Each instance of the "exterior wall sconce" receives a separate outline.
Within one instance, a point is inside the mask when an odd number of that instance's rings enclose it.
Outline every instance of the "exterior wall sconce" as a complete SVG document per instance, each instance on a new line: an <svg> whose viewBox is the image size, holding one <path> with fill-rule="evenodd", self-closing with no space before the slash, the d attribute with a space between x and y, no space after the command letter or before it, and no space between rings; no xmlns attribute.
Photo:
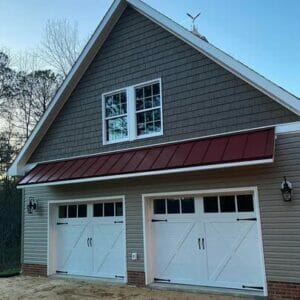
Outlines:
<svg viewBox="0 0 300 300"><path fill-rule="evenodd" d="M29 202L27 206L27 211L30 215L31 214L34 212L32 211L36 211L37 207L37 203L35 199L32 197L30 197L29 200Z"/></svg>
<svg viewBox="0 0 300 300"><path fill-rule="evenodd" d="M287 181L286 177L284 177L284 180L281 185L281 191L283 199L286 202L290 202L292 199L291 195L292 193L292 186L291 182Z"/></svg>

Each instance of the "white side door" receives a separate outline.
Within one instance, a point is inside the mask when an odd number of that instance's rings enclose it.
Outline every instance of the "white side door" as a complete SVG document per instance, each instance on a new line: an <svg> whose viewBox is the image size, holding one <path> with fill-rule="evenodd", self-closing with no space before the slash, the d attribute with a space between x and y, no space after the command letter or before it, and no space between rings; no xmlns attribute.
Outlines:
<svg viewBox="0 0 300 300"><path fill-rule="evenodd" d="M206 276L206 270L205 251L203 251L204 234L203 226L196 214L198 209L197 203L193 197L188 199L157 199L153 200L153 218L149 220L152 232L152 248L154 281L159 282L165 282L185 284L200 284ZM191 206L189 213L183 213L182 206L183 201L193 201L194 205L194 210ZM165 201L165 205L159 203Z"/></svg>
<svg viewBox="0 0 300 300"><path fill-rule="evenodd" d="M93 262L93 276L98 277L108 278L123 279L125 275L125 232L123 212L123 203L121 202L113 202L97 203L93 204L93 209L98 210L98 216L93 213L92 221L92 226L93 230L92 234ZM99 212L101 208L102 213Z"/></svg>

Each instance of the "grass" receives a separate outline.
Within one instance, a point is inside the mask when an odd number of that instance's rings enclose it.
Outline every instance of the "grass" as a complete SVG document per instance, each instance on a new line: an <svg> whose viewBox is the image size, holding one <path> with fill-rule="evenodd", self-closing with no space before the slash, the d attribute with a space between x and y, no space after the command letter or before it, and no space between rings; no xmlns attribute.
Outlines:
<svg viewBox="0 0 300 300"><path fill-rule="evenodd" d="M0 272L0 277L9 277L17 275L19 275L20 271L20 268L13 268Z"/></svg>

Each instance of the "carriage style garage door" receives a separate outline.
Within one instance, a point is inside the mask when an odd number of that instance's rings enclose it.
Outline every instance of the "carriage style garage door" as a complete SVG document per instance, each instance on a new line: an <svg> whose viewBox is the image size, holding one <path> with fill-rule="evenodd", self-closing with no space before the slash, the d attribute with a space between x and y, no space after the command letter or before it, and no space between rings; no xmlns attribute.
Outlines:
<svg viewBox="0 0 300 300"><path fill-rule="evenodd" d="M254 290L264 290L264 280L265 276L262 256L261 241L253 197L250 193L233 194L217 194L200 197L188 197L178 198L174 197L153 199L150 204L150 210L149 227L151 251L151 262L153 266L153 280L159 282L187 284Z"/></svg>
<svg viewBox="0 0 300 300"><path fill-rule="evenodd" d="M55 225L56 247L56 273L60 273L108 278L124 278L125 270L125 244L123 216L123 205L122 201L106 201L102 202L59 205L57 211L57 221Z"/></svg>

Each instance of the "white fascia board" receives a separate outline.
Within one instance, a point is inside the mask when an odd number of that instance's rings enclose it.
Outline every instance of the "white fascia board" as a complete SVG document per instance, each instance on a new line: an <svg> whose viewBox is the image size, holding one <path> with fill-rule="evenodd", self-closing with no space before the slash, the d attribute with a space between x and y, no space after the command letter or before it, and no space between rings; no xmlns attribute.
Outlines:
<svg viewBox="0 0 300 300"><path fill-rule="evenodd" d="M8 175L11 176L24 175L24 166L29 158L57 115L67 100L72 91L71 89L68 96L64 94L67 89L71 85L76 85L94 57L98 51L94 51L94 52L88 63L85 58L92 52L92 49L95 45L101 34L105 34L104 30L108 31L112 28L108 29L107 26L111 27L115 24L110 24L112 18L115 14L120 15L123 11L126 5L126 2L122 0L115 0L107 12L92 36L78 58L60 87L51 101L46 111L39 121L11 166L8 170ZM107 36L104 36L100 46L101 46ZM82 70L78 77L78 74L80 69Z"/></svg>
<svg viewBox="0 0 300 300"><path fill-rule="evenodd" d="M149 176L170 174L183 173L208 170L222 169L236 167L241 167L248 166L265 164L274 162L274 157L269 159L265 159L230 163L216 164L201 166L181 168L152 171L136 173L125 174L87 178L59 181L55 182L51 182L32 184L19 185L18 188L34 187L49 186L55 186L71 184L75 184L97 182L102 181L131 178Z"/></svg>
<svg viewBox="0 0 300 300"><path fill-rule="evenodd" d="M182 40L189 44L208 57L226 69L251 85L299 116L300 114L300 99L285 90L248 67L216 47L209 43L204 41L198 37L197 37L189 31L161 13L152 8L140 0L128 0L126 1L142 14L154 21L156 23L175 35Z"/></svg>
<svg viewBox="0 0 300 300"><path fill-rule="evenodd" d="M279 135L282 134L288 134L299 133L300 131L300 122L291 122L293 123L288 123L279 125L275 127L275 133Z"/></svg>

